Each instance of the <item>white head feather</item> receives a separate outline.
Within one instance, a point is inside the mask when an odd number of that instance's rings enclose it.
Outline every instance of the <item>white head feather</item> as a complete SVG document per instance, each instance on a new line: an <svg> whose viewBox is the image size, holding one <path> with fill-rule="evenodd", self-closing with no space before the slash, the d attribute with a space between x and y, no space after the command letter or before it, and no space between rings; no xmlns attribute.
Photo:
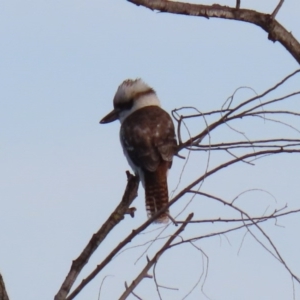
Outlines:
<svg viewBox="0 0 300 300"><path fill-rule="evenodd" d="M115 108L121 108L119 115L119 119L122 124L123 120L135 111L146 106L160 106L160 102L156 95L155 91L153 89L140 79L133 80L127 79L119 86L113 100ZM132 107L129 109L122 109L122 107L126 107L127 102L129 105L132 101Z"/></svg>

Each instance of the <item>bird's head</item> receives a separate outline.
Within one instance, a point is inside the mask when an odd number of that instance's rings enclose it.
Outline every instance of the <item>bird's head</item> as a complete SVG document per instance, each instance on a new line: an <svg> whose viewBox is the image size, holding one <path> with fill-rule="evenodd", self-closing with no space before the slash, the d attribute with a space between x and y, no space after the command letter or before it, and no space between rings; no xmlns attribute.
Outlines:
<svg viewBox="0 0 300 300"><path fill-rule="evenodd" d="M114 109L102 119L100 120L100 124L109 123L119 119L121 123L131 114L135 111L146 106L160 106L159 98L158 99L154 90L144 82L140 79L133 80L127 79L119 86L114 97L113 101Z"/></svg>

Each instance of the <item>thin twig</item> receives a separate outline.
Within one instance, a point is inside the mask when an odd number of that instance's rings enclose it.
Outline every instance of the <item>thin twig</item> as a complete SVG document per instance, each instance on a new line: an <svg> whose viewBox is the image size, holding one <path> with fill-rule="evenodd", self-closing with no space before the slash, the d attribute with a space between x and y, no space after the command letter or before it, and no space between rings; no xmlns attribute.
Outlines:
<svg viewBox="0 0 300 300"><path fill-rule="evenodd" d="M282 5L284 1L285 0L280 0L280 1L275 9L271 15L271 18L274 19L275 19L276 16Z"/></svg>
<svg viewBox="0 0 300 300"><path fill-rule="evenodd" d="M231 203L227 202L220 198L209 194L197 191L192 191L195 193L200 194L198 195L203 195L212 199L214 199L236 210L243 215L244 215L249 219L251 220L252 224L244 224L247 229L258 242L270 253L279 261L280 261L289 273L294 279L300 283L300 278L295 275L289 267L279 252L277 248L273 242L270 238L260 226L258 225L259 221L255 221L244 211ZM258 240L254 234L250 231L248 227L249 225L253 225L259 230L269 243L275 253L274 255L263 243Z"/></svg>
<svg viewBox="0 0 300 300"><path fill-rule="evenodd" d="M195 243L191 242L189 243L196 249L201 252L202 262L202 271L197 281L191 289L182 299L183 300L189 297L189 296L195 289L201 281L204 275L204 279L203 282L201 286L201 290L204 295L209 299L204 291L204 285L207 277L209 264L209 259L205 252L202 249L195 245ZM206 259L206 264L204 264L204 260L203 257L207 258ZM204 268L204 265L206 265L206 268Z"/></svg>
<svg viewBox="0 0 300 300"><path fill-rule="evenodd" d="M189 222L190 224L207 223L228 223L243 222L262 221L272 219L276 219L280 217L287 216L291 214L298 213L300 213L300 209L295 209L297 210L293 210L282 213L277 213L278 211L279 210L275 210L272 214L266 216L258 217L251 217L251 219L245 218L237 218L239 219L233 218L223 219L219 218L215 219L197 220L192 220ZM185 221L177 221L178 225L179 224L185 223Z"/></svg>
<svg viewBox="0 0 300 300"><path fill-rule="evenodd" d="M101 282L101 284L99 290L98 296L98 300L100 300L101 293L102 287L104 283L104 280L105 282L106 278L111 277L113 277L113 275L106 275Z"/></svg>
<svg viewBox="0 0 300 300"><path fill-rule="evenodd" d="M151 260L149 260L144 268L132 283L125 291L118 300L125 300L128 296L142 280L151 268L158 260L163 253L167 250L173 241L185 228L188 223L186 223L181 225L179 229L172 235L164 245L155 255ZM193 216L192 212L187 218L186 220L187 222L191 220Z"/></svg>
<svg viewBox="0 0 300 300"><path fill-rule="evenodd" d="M261 103L253 108L244 111L235 115L233 114L245 106L257 100L262 98L268 94L275 90L282 85L289 79L300 72L300 69L288 75L283 79L272 87L267 90L261 94L253 97L243 102L235 107L231 109L226 113L218 120L212 123L208 126L200 133L195 136L190 138L185 142L179 144L178 149L178 153L182 149L192 145L195 141L199 140L201 141L207 134L226 122L234 120L245 117L245 113L251 111L255 108L256 109L266 105L274 103L299 94L299 92L295 92L290 94L283 97L272 100L265 103Z"/></svg>

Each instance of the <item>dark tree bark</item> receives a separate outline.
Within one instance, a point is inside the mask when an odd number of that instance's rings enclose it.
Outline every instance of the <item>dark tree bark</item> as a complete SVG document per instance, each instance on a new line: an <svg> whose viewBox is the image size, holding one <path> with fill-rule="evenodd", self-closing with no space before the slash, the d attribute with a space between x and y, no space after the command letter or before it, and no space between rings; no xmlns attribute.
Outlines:
<svg viewBox="0 0 300 300"><path fill-rule="evenodd" d="M1 273L0 276L0 300L9 300L8 294L7 294L4 282Z"/></svg>

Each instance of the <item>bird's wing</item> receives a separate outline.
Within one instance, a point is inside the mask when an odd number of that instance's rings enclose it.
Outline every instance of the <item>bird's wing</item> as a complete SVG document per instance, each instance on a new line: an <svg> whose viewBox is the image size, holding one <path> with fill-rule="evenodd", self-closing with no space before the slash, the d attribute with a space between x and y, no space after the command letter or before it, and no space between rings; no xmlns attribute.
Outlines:
<svg viewBox="0 0 300 300"><path fill-rule="evenodd" d="M162 160L169 162L169 168L171 165L173 156L176 151L177 144L175 136L174 125L169 115L159 107L155 106L141 108L126 118L121 127L120 136L121 142L130 159L135 165L151 172L155 171Z"/></svg>

